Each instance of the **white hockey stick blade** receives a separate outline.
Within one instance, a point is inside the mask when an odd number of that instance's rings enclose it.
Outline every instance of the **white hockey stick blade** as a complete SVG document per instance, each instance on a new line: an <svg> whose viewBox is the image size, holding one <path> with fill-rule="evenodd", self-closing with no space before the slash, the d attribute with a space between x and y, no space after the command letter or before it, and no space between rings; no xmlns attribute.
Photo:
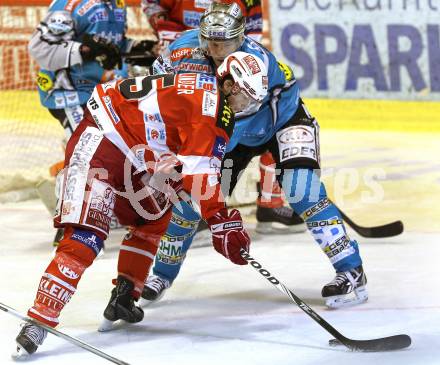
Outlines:
<svg viewBox="0 0 440 365"><path fill-rule="evenodd" d="M22 314L14 309L0 302L0 310L1 310L29 323L36 325L44 329L48 332L73 344L96 355L109 361L115 364L122 365L129 365L129 363L125 362L110 355L72 336L66 334L27 316Z"/></svg>

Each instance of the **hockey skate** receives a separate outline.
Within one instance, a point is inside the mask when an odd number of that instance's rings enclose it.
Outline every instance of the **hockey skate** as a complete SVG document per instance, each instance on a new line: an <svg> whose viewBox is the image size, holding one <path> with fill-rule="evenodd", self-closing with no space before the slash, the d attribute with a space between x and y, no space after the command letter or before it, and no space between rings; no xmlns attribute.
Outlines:
<svg viewBox="0 0 440 365"><path fill-rule="evenodd" d="M13 360L19 360L24 359L36 352L38 348L43 342L47 335L47 331L44 329L34 324L30 323L22 323L21 325L22 327L16 339L17 346L16 351L12 355Z"/></svg>
<svg viewBox="0 0 440 365"><path fill-rule="evenodd" d="M122 276L118 276L116 286L112 291L110 300L103 313L104 317L103 321L97 331L104 332L109 331L114 329L116 322L124 321L130 323L136 323L142 321L144 314L143 310L135 305L135 300L131 293L134 289L134 284L129 280Z"/></svg>
<svg viewBox="0 0 440 365"><path fill-rule="evenodd" d="M256 217L257 221L256 232L261 234L294 233L304 232L306 230L306 226L302 218L291 209L290 207L284 206L274 208L261 205L257 201L257 206ZM257 191L259 195L259 202L262 196L261 188L259 183L257 183ZM279 199L279 197L275 199Z"/></svg>
<svg viewBox="0 0 440 365"><path fill-rule="evenodd" d="M158 301L162 298L165 293L166 289L168 289L171 285L169 281L165 279L163 279L158 276L154 275L150 275L147 279L141 296L140 303L141 306L147 306L153 303Z"/></svg>
<svg viewBox="0 0 440 365"><path fill-rule="evenodd" d="M298 233L306 231L306 226L302 218L289 207L284 206L276 208L268 208L257 205L257 210L256 215L257 221L256 232L261 234L280 233Z"/></svg>
<svg viewBox="0 0 440 365"><path fill-rule="evenodd" d="M322 295L326 300L326 305L330 308L337 308L355 305L363 303L368 300L368 294L366 287L367 279L362 266L343 272L337 273L336 277L329 283L324 286L322 290Z"/></svg>

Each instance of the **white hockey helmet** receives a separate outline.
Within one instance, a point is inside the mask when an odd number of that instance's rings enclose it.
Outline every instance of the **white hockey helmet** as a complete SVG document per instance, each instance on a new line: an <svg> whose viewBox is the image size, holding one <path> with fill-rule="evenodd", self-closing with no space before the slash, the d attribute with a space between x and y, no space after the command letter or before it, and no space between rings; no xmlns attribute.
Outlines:
<svg viewBox="0 0 440 365"><path fill-rule="evenodd" d="M238 51L227 56L217 69L216 74L221 83L229 74L233 79L234 81L256 104L261 104L268 92L268 71L266 66L262 60L258 57L249 53Z"/></svg>

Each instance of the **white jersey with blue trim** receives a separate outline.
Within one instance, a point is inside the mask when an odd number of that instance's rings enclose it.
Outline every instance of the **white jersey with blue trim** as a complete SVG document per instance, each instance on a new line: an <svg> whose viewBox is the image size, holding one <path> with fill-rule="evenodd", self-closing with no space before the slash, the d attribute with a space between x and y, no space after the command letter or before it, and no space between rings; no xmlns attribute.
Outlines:
<svg viewBox="0 0 440 365"><path fill-rule="evenodd" d="M227 147L229 153L238 143L248 146L258 146L267 142L286 123L290 120L297 110L300 100L300 93L298 85L291 69L286 65L276 60L275 56L263 46L246 36L244 42L237 51L243 51L257 56L262 59L268 69L269 92L259 110L249 115L237 115L234 132ZM155 73L178 72L199 72L213 74L215 70L215 66L212 60L206 56L200 47L199 38L199 30L190 30L183 33L177 40L173 42L159 59L155 61L153 68Z"/></svg>

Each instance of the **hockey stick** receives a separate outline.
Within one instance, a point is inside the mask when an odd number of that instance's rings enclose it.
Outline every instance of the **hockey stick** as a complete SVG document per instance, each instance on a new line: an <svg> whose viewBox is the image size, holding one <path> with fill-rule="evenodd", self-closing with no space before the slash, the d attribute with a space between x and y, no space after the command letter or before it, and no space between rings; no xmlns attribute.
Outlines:
<svg viewBox="0 0 440 365"><path fill-rule="evenodd" d="M404 229L403 222L399 220L383 225L378 226L366 227L360 226L354 222L333 202L332 202L340 212L343 219L350 227L360 235L364 237L371 238L384 238L389 237L396 236L402 233Z"/></svg>
<svg viewBox="0 0 440 365"><path fill-rule="evenodd" d="M0 302L0 310L1 310L29 323L36 325L42 328L48 332L69 342L77 346L103 358L115 364L122 365L129 365L129 363L123 361L111 356L92 346L76 338L66 334L42 323L34 319L28 317L20 313L14 309Z"/></svg>
<svg viewBox="0 0 440 365"><path fill-rule="evenodd" d="M286 295L308 315L323 328L336 338L331 340L328 343L333 346L340 343L344 345L352 351L375 352L397 350L410 346L411 342L411 338L405 334L386 337L368 340L356 340L350 339L344 336L320 316L311 308L282 283L276 278L248 253L243 248L240 252L241 256L257 271L280 291Z"/></svg>

